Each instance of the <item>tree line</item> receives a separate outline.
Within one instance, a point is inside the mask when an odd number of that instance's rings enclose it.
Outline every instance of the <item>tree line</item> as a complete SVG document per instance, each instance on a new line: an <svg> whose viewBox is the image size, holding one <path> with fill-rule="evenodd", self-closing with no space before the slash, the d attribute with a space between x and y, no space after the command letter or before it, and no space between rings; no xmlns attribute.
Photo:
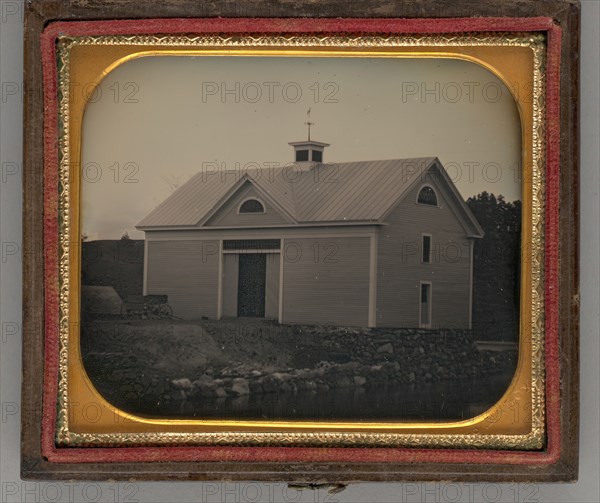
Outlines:
<svg viewBox="0 0 600 503"><path fill-rule="evenodd" d="M506 201L503 196L484 191L468 199L467 204L485 232L483 239L475 240L473 270L473 328L476 339L487 340L518 341L520 290L521 224L522 205L520 200L510 202Z"/></svg>

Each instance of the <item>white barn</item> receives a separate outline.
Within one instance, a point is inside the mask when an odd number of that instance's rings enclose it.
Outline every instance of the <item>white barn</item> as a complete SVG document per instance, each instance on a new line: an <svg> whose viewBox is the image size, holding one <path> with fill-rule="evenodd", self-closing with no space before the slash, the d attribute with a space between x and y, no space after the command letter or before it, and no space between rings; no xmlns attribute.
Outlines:
<svg viewBox="0 0 600 503"><path fill-rule="evenodd" d="M295 162L285 167L257 169L249 173L203 172L196 174L138 223L137 228L145 232L144 294L166 294L176 316L184 319L250 317L269 318L283 323L306 324L333 324L364 327L440 327L471 328L473 244L484 233L437 157L326 164L322 159L327 143L308 141L289 143L294 148Z"/></svg>

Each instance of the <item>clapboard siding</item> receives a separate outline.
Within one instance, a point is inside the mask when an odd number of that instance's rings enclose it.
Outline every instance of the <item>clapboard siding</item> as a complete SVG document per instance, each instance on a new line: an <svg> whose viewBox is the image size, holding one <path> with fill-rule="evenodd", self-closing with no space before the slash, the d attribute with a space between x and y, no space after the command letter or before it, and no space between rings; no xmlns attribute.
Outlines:
<svg viewBox="0 0 600 503"><path fill-rule="evenodd" d="M249 183L245 183L233 197L208 220L205 226L232 227L257 226L282 224L289 223L270 203L266 198L258 194L254 187ZM238 214L239 205L245 200L252 197L256 198L262 202L265 207L265 213L250 213Z"/></svg>
<svg viewBox="0 0 600 503"><path fill-rule="evenodd" d="M198 240L196 241L148 241L147 246L147 294L168 294L168 301L172 308L175 317L186 319L197 319L203 317L217 318L217 302L219 255L219 241Z"/></svg>
<svg viewBox="0 0 600 503"><path fill-rule="evenodd" d="M267 254L266 265L266 284L265 288L266 292L265 307L265 317L269 319L278 319L279 309L279 287L280 265L280 254Z"/></svg>
<svg viewBox="0 0 600 503"><path fill-rule="evenodd" d="M312 323L325 324L330 323L349 326L368 326L369 267L370 239L366 238L332 238L296 239L286 240L284 250L283 323Z"/></svg>
<svg viewBox="0 0 600 503"><path fill-rule="evenodd" d="M377 326L400 326L417 327L419 323L419 290L421 281L430 281L432 285L432 327L469 327L470 275L470 239L449 205L449 194L444 193L427 174L422 183L430 183L436 190L439 207L416 204L417 194L423 184L418 183L386 219L388 226L381 229L378 239L377 318ZM422 263L422 233L432 235L432 248L431 263Z"/></svg>

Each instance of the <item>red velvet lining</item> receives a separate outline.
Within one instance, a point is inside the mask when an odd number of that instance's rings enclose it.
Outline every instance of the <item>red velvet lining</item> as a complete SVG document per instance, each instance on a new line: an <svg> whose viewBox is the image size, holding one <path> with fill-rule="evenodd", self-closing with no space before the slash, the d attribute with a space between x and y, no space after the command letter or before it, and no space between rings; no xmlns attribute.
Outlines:
<svg viewBox="0 0 600 503"><path fill-rule="evenodd" d="M141 20L58 22L50 24L41 37L44 85L44 216L45 298L45 355L42 433L42 453L49 461L68 463L94 462L209 461L276 462L426 462L437 463L548 464L555 463L559 457L561 440L558 335L558 224L560 141L559 71L560 67L561 30L549 17L532 18L391 19L293 19L271 18L149 19ZM58 126L57 76L55 57L55 43L58 36L127 34L226 33L347 33L408 34L473 32L540 31L548 34L547 93L546 239L545 278L547 448L540 452L485 450L387 448L230 447L226 446L186 447L123 447L105 448L55 447L58 353Z"/></svg>

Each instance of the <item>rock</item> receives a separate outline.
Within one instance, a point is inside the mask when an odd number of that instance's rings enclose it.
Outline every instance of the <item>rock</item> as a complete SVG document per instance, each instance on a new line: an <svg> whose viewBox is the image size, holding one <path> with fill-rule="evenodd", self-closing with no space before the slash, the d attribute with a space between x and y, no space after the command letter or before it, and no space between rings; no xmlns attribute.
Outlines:
<svg viewBox="0 0 600 503"><path fill-rule="evenodd" d="M176 388L182 390L190 390L192 387L192 382L187 378L184 378L180 379L176 379L171 381L171 384Z"/></svg>
<svg viewBox="0 0 600 503"><path fill-rule="evenodd" d="M387 353L392 354L394 351L393 347L391 343L387 343L379 347L377 350L378 353Z"/></svg>
<svg viewBox="0 0 600 503"><path fill-rule="evenodd" d="M284 373L280 372L276 372L272 374L272 376L273 378L278 381L284 381L289 377Z"/></svg>
<svg viewBox="0 0 600 503"><path fill-rule="evenodd" d="M214 395L214 391L217 387L211 376L204 374L200 378L193 382L193 395L199 395L205 397Z"/></svg>
<svg viewBox="0 0 600 503"><path fill-rule="evenodd" d="M357 362L350 362L344 365L344 369L349 370L355 370L361 365Z"/></svg>
<svg viewBox="0 0 600 503"><path fill-rule="evenodd" d="M212 385L214 381L212 377L206 374L203 374L203 375L193 382L193 386L196 387L201 387L209 384Z"/></svg>
<svg viewBox="0 0 600 503"><path fill-rule="evenodd" d="M231 391L234 395L241 396L249 394L249 385L248 380L242 378L238 378L233 380L233 385L232 383Z"/></svg>
<svg viewBox="0 0 600 503"><path fill-rule="evenodd" d="M219 387L214 391L214 395L219 398L222 398L227 397L227 393L223 387Z"/></svg>
<svg viewBox="0 0 600 503"><path fill-rule="evenodd" d="M364 386L366 383L366 378L362 376L354 376L354 382L355 386Z"/></svg>

